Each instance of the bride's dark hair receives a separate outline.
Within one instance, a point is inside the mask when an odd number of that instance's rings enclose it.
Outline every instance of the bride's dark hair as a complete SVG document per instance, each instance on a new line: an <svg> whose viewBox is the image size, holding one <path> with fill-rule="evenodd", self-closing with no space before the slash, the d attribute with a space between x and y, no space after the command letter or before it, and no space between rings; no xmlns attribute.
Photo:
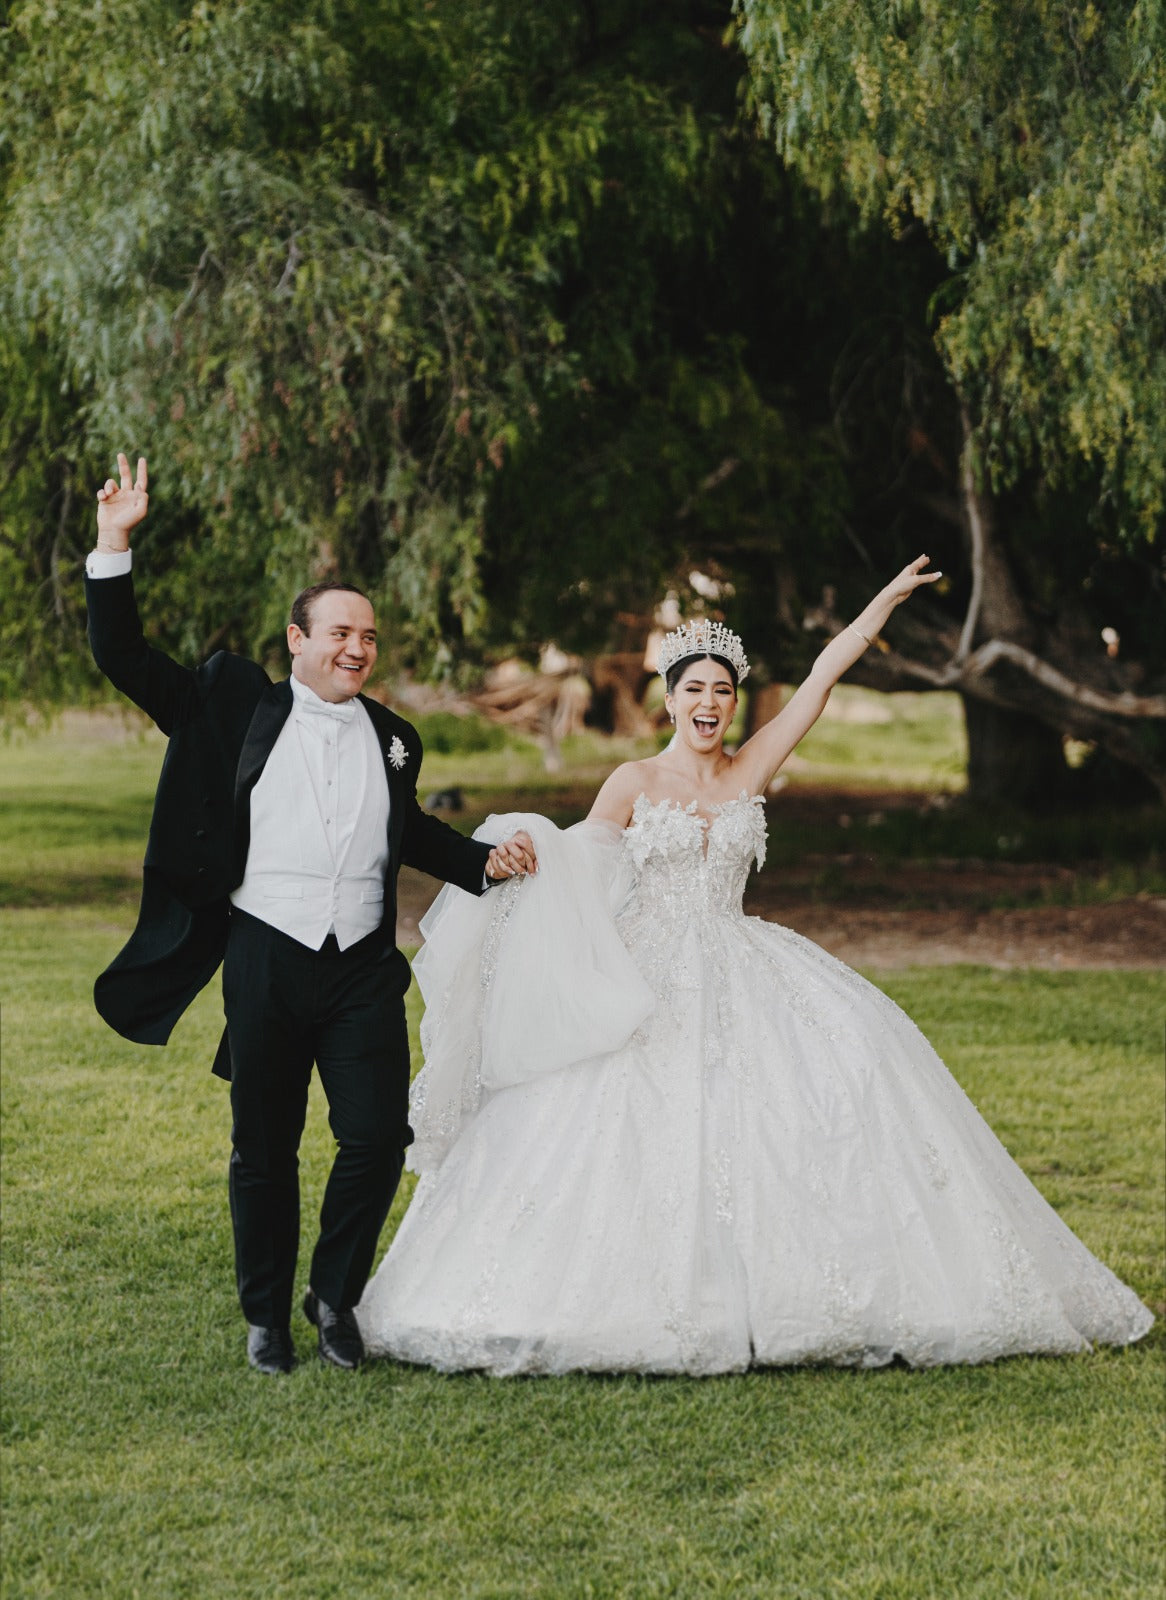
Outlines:
<svg viewBox="0 0 1166 1600"><path fill-rule="evenodd" d="M738 675L731 662L720 656L707 653L701 653L684 657L674 663L667 671L665 678L666 693L674 693L678 683L693 662L701 660L710 660L722 667L729 673L734 691L738 689Z"/></svg>

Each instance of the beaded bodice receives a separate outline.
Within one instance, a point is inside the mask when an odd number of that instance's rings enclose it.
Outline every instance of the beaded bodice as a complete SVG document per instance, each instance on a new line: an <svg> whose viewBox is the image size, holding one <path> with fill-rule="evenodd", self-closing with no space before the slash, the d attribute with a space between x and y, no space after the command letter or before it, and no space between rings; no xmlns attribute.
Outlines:
<svg viewBox="0 0 1166 1600"><path fill-rule="evenodd" d="M686 808L670 800L654 802L640 794L622 839L636 874L635 910L639 917L651 917L668 925L705 916L741 915L743 893L752 865L763 865L767 835L762 798L742 792L740 796L713 808L711 818L698 815L695 799Z"/></svg>

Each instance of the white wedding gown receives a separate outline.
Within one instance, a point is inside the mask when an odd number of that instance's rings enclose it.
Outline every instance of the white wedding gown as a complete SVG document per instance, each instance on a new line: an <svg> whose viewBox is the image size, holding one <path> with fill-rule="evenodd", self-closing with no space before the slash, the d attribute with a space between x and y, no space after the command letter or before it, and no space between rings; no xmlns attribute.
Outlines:
<svg viewBox="0 0 1166 1600"><path fill-rule="evenodd" d="M1154 1321L1147 1309L1073 1234L1018 1169L911 1020L873 985L796 933L742 913L744 882L766 846L762 803L743 795L706 820L671 803L640 800L623 835L587 824L563 833L538 816L490 819L488 838L528 826L539 850L540 874L473 900L447 888L431 911L416 968L428 1006L422 1037L427 1062L413 1089L411 1165L422 1174L411 1206L356 1314L369 1351L435 1367L509 1374L593 1370L709 1374L760 1365L824 1362L877 1366L899 1356L914 1366L983 1361L1020 1352L1068 1352L1138 1339Z"/></svg>

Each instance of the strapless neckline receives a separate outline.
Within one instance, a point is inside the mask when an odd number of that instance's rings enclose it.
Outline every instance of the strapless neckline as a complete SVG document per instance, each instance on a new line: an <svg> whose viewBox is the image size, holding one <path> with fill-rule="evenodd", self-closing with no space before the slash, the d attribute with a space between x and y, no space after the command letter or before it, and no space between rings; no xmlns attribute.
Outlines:
<svg viewBox="0 0 1166 1600"><path fill-rule="evenodd" d="M633 804L632 820L629 827L649 811L669 809L690 817L701 826L707 828L719 820L730 808L743 804L764 804L764 796L760 794L751 795L743 787L738 795L723 802L710 804L710 815L698 810L698 802L695 798L686 804L666 797L654 802L642 790Z"/></svg>
<svg viewBox="0 0 1166 1600"><path fill-rule="evenodd" d="M630 834L651 816L660 813L689 818L702 833L701 852L703 859L708 859L710 837L714 827L739 806L764 806L764 796L759 794L751 795L743 787L738 795L723 802L711 804L708 815L698 810L698 803L695 798L686 804L666 797L654 802L642 790L633 804L632 817L624 834Z"/></svg>

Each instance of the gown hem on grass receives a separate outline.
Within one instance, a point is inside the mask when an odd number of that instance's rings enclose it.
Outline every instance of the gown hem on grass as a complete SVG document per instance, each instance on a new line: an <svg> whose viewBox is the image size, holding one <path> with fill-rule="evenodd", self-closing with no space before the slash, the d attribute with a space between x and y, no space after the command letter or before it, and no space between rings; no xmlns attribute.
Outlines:
<svg viewBox="0 0 1166 1600"><path fill-rule="evenodd" d="M544 818L520 813L489 820L478 833L492 839L526 826L539 850L540 873L475 900L446 888L423 924L427 941L414 966L428 1007L421 1032L426 1063L412 1090L410 1164L421 1177L405 1219L356 1313L369 1351L447 1370L478 1369L501 1375L579 1370L706 1374L788 1364L976 1363L1023 1352L1063 1353L1139 1339L1154 1320L1137 1296L1087 1250L1021 1172L912 1021L877 988L797 933L742 913L747 874L765 855L762 801L744 794L704 819L694 808L640 798L623 833L587 823L563 832Z"/></svg>

